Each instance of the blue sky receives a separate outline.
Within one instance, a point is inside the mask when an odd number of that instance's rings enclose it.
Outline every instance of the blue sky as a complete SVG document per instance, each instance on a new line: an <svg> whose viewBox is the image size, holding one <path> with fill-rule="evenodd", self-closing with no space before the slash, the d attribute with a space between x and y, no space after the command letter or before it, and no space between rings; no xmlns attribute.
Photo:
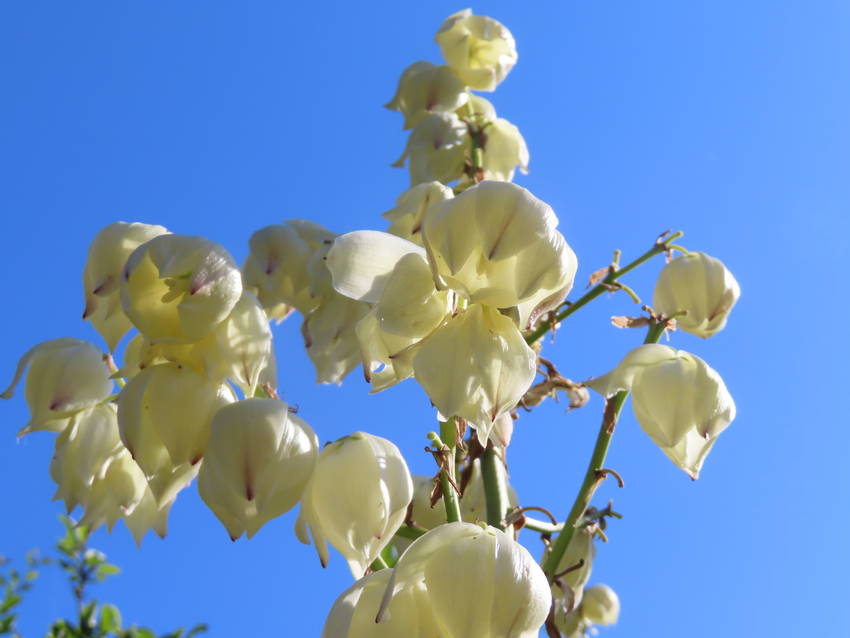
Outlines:
<svg viewBox="0 0 850 638"><path fill-rule="evenodd" d="M699 482L693 483L655 448L626 409L608 463L626 479L626 490L604 486L597 500L612 497L625 518L611 526L591 580L614 586L624 603L621 624L603 633L615 637L848 635L848 500L843 485L849 438L845 413L848 303L843 278L848 250L850 5L840 0L569 2L487 2L473 7L506 23L518 40L519 64L491 98L500 114L520 126L531 151L531 173L516 180L553 206L580 261L575 297L591 272L608 263L615 247L635 257L668 227L687 231L682 244L724 259L744 291L725 332L706 342L677 332L670 344L696 353L721 373L738 404L738 418L715 446ZM379 216L408 184L405 172L388 167L405 145L400 116L383 109L403 68L415 60L440 60L432 36L444 17L464 6L449 3L325 2L318 7L284 2L32 2L0 5L0 122L0 192L3 308L0 368L9 378L20 353L39 341L66 335L98 340L82 321L81 272L88 243L99 228L115 220L151 222L218 241L242 261L252 231L287 218L306 217L339 231L386 227ZM326 612L351 579L338 553L322 571L312 548L299 545L292 534L295 511L269 524L253 540L234 543L191 488L178 498L165 542L149 537L137 551L127 530L96 534L96 542L124 571L97 594L121 606L126 619L165 629L205 620L215 636L318 635ZM298 318L275 329L282 391L326 441L360 429L394 439L416 473L431 472L431 459L421 451L434 418L424 394L412 381L372 396L356 371L342 387L316 387L298 333ZM564 515L578 487L602 411L596 396L586 408L565 415L561 406L547 405L519 422L510 453L512 480L524 504L543 504ZM4 504L0 552L17 557L32 546L49 547L60 532L48 471L53 437L40 433L16 443L15 432L28 419L22 396L0 406L0 498ZM603 297L565 323L549 353L566 375L579 380L605 372L643 336L611 327L609 317L635 311L627 296ZM72 612L63 580L45 576L24 607L23 634L37 637L52 618ZM627 279L647 299L661 263L657 260ZM541 544L529 534L523 539L536 555Z"/></svg>

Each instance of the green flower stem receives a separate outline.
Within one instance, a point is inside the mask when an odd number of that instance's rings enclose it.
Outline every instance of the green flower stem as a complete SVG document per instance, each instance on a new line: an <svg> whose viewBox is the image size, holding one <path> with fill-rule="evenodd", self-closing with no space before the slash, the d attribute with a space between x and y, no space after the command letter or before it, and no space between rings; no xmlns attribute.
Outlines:
<svg viewBox="0 0 850 638"><path fill-rule="evenodd" d="M443 467L440 472L439 478L446 512L447 523L462 521L457 491L453 485L457 484L454 476L456 464L455 459L455 453L457 438L456 420L452 418L440 424L440 437L447 450Z"/></svg>
<svg viewBox="0 0 850 638"><path fill-rule="evenodd" d="M556 524L528 517L525 517L523 528L543 534L551 535L562 531L563 527L564 527L562 523Z"/></svg>
<svg viewBox="0 0 850 638"><path fill-rule="evenodd" d="M415 540L427 533L428 530L414 525L404 525L394 534L399 537L411 540Z"/></svg>
<svg viewBox="0 0 850 638"><path fill-rule="evenodd" d="M606 401L604 416L583 482L561 531L555 540L543 563L543 570L551 581L556 573L561 559L569 545L577 525L581 520L596 490L604 479L603 468L614 430L624 404L629 394L629 391L621 391ZM665 331L665 323L653 323L648 330L644 344L657 343Z"/></svg>
<svg viewBox="0 0 850 638"><path fill-rule="evenodd" d="M379 571L383 569L387 569L389 567L383 557L379 555L373 562L370 567L371 567L372 571Z"/></svg>
<svg viewBox="0 0 850 638"><path fill-rule="evenodd" d="M554 320L544 320L540 322L536 329L525 337L527 343L531 344L543 337L554 325L562 321L597 297L610 290L609 286L622 276L633 270L655 256L663 253L670 248L671 243L685 234L681 230L658 242L648 251L622 268L609 272L602 281L576 301L557 314Z"/></svg>
<svg viewBox="0 0 850 638"><path fill-rule="evenodd" d="M509 500L505 476L505 472L501 471L498 466L502 461L495 447L490 443L487 447L481 462L482 476L484 484L487 520L488 524L503 531L506 529L504 518L510 508Z"/></svg>

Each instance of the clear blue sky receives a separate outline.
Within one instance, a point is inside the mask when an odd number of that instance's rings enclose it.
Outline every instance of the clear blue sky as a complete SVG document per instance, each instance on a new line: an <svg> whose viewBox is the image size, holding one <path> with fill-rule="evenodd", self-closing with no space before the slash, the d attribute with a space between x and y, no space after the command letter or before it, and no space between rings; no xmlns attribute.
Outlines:
<svg viewBox="0 0 850 638"><path fill-rule="evenodd" d="M666 228L684 229L686 246L718 256L735 272L744 292L725 332L707 342L676 333L671 343L700 355L722 374L738 404L738 418L715 446L699 482L693 483L655 448L626 410L609 461L626 479L625 491L606 485L598 499L612 497L625 518L610 527L610 543L601 548L592 580L614 586L624 603L620 626L602 633L612 637L850 636L847 531L850 520L844 467L850 446L845 406L848 350L845 266L848 244L850 117L850 4L842 0L567 1L542 3L482 2L473 9L505 22L518 40L519 64L492 98L500 114L520 126L531 150L531 173L516 180L553 206L580 261L577 292L617 247L634 257ZM388 167L404 146L400 115L382 109L407 63L440 58L432 36L444 17L464 6L451 3L352 3L101 1L82 3L9 0L0 6L0 190L3 309L0 372L9 377L18 358L32 343L59 336L98 337L82 321L81 272L88 242L98 229L115 220L148 222L222 242L241 262L252 231L285 218L306 217L341 231L385 227L380 215L408 183L404 172ZM294 511L266 526L252 541L232 543L192 488L178 498L165 542L149 536L139 552L125 528L95 541L124 571L97 594L119 605L128 619L163 630L196 621L209 621L213 636L317 636L332 601L351 579L338 553L322 571L312 548L299 545L292 534ZM424 434L434 426L426 397L412 380L373 397L356 371L342 387L315 387L294 318L275 330L282 390L326 441L360 428L397 441L414 472L431 472ZM578 486L601 413L597 396L587 408L568 414L552 404L519 423L510 456L514 484L524 504L544 504L564 514ZM15 432L28 418L22 396L0 406L0 498L3 504L0 552L17 557L32 546L49 547L60 531L48 469L53 437L41 433L16 443ZM579 379L606 372L643 335L610 327L609 317L634 310L624 295L599 300L566 323L548 352L567 376ZM63 580L45 577L24 607L23 633L38 637L52 618L72 611ZM628 280L647 299L661 263L656 261ZM530 534L524 540L536 554L540 544Z"/></svg>

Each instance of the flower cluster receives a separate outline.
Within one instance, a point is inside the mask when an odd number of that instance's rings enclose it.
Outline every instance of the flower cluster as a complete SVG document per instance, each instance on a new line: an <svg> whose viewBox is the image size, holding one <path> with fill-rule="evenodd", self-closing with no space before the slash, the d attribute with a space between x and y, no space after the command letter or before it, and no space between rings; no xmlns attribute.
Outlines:
<svg viewBox="0 0 850 638"><path fill-rule="evenodd" d="M223 246L201 237L173 234L161 226L118 222L105 228L93 239L83 275L85 318L104 339L108 352L75 337L45 341L25 353L3 398L8 399L23 378L31 417L20 434L42 431L57 433L50 473L69 512L81 506L83 524L110 528L122 518L138 543L150 528L164 537L168 514L178 494L197 478L200 496L235 541L301 504L294 534L305 544L313 543L323 566L329 562L329 544L345 558L356 582L335 601L322 634L325 638L416 636L424 638L533 638L545 622L550 635L580 637L619 619L619 597L605 584L588 587L599 538L616 512L589 507L595 488L612 471L601 465L621 407L629 394L638 424L675 464L696 480L717 438L735 418L735 405L720 375L697 356L656 342L675 327L705 339L723 330L741 289L722 261L660 239L649 252L620 270L616 262L591 276L591 290L573 304L565 301L576 279L577 257L558 228L559 220L548 205L512 181L517 167L525 171L529 156L522 134L475 91L493 91L518 61L514 39L500 22L464 10L449 17L435 35L446 65L416 62L404 71L389 107L402 113L410 136L400 163L409 165L411 185L385 214L388 231L362 230L339 235L304 219L264 227L251 236L248 256L241 270ZM441 433L428 433L437 476L412 475L400 450L388 439L358 431L321 447L313 429L278 397L271 321L282 321L294 311L301 313L304 342L320 383L340 383L359 363L374 393L414 377L438 412ZM561 390L569 395L571 410L589 402L588 386L606 398L603 426L591 464L567 521L559 522L542 506L523 507L508 481L507 454L519 408L530 410ZM621 318L617 326L649 326L648 338L608 373L580 384L564 378L542 354L541 336L605 291L630 290L617 278L658 254L667 254L647 317ZM517 539L522 526L541 533L546 545L540 567ZM525 516L536 509L553 517L551 524Z"/></svg>

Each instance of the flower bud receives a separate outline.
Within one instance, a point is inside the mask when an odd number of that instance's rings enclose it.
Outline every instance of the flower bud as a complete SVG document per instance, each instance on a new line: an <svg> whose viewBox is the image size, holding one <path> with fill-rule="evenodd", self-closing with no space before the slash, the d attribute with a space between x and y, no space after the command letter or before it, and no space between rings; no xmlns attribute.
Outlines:
<svg viewBox="0 0 850 638"><path fill-rule="evenodd" d="M421 232L423 219L425 212L431 204L453 198L453 191L439 182L433 181L419 184L409 189L400 195L396 201L396 207L382 214L391 224L387 231L388 232L418 244L422 246L422 236Z"/></svg>
<svg viewBox="0 0 850 638"><path fill-rule="evenodd" d="M518 128L507 120L498 117L485 131L485 142L483 148L483 166L485 179L489 180L511 182L514 176L515 170L518 166L522 173L528 173L529 153L526 143Z"/></svg>
<svg viewBox="0 0 850 638"><path fill-rule="evenodd" d="M448 184L463 176L466 156L470 144L468 126L453 113L434 113L421 120L411 132L404 153L392 166L403 167L409 158L410 185L414 186L421 183L436 181Z"/></svg>
<svg viewBox="0 0 850 638"><path fill-rule="evenodd" d="M26 376L25 396L30 409L31 419L19 433L21 435L40 430L59 432L66 427L69 417L78 411L93 407L111 395L114 385L100 349L87 342L72 338L59 338L38 344L25 353L19 361L13 380L0 397L9 400L28 365L29 370Z"/></svg>
<svg viewBox="0 0 850 638"><path fill-rule="evenodd" d="M375 619L381 604L382 598L392 574L391 570L384 569L362 578L340 595L332 608L320 638L426 638L433 638L439 634L427 604L423 588L414 584L399 588L393 597L392 603L385 613L380 623L376 623Z"/></svg>
<svg viewBox="0 0 850 638"><path fill-rule="evenodd" d="M304 220L295 219L280 225L268 226L255 232L249 240L250 252L243 269L244 286L256 289L258 298L267 312L281 305L293 307L305 314L313 310L320 302L313 285L310 269L311 261L324 242L332 240L336 234L318 225Z"/></svg>
<svg viewBox="0 0 850 638"><path fill-rule="evenodd" d="M318 452L318 439L308 424L290 412L288 405L280 400L251 398L222 407L212 420L209 443L199 475L198 486L201 497L227 529L233 541L246 533L249 539L267 522L285 513L295 506L313 470Z"/></svg>
<svg viewBox="0 0 850 638"><path fill-rule="evenodd" d="M676 465L683 469L694 481L698 478L701 467L717 436L734 420L736 411L735 404L719 374L697 356L662 345L651 344L641 346L631 351L614 370L588 383L590 387L608 398L621 390L632 391L632 404L635 415L642 428Z"/></svg>
<svg viewBox="0 0 850 638"><path fill-rule="evenodd" d="M413 360L415 376L442 415L463 417L476 427L479 440L484 446L496 420L515 406L530 386L536 374L536 354L526 343L513 321L493 308L474 304L432 333L421 345Z"/></svg>
<svg viewBox="0 0 850 638"><path fill-rule="evenodd" d="M208 442L210 425L214 415L220 408L234 400L232 392L225 386L211 382L190 369L169 363L146 368L130 380L120 393L118 400L118 420L121 439L147 478L153 493L160 505L168 502L196 476Z"/></svg>
<svg viewBox="0 0 850 638"><path fill-rule="evenodd" d="M127 260L121 282L120 295L124 311L133 324L152 342L171 342L184 343L196 341L207 335L230 314L242 294L241 273L229 253L220 245L200 237L171 234L159 236L136 248Z"/></svg>
<svg viewBox="0 0 850 638"><path fill-rule="evenodd" d="M430 113L435 112L449 112L458 109L468 101L469 97L466 87L448 66L438 66L422 60L407 67L401 76L395 96L385 107L400 112L404 115L404 129L410 129Z"/></svg>
<svg viewBox="0 0 850 638"><path fill-rule="evenodd" d="M602 584L585 589L581 605L581 614L590 622L597 625L607 626L612 625L617 623L620 611L620 602L616 592L606 585Z"/></svg>
<svg viewBox="0 0 850 638"><path fill-rule="evenodd" d="M728 315L740 296L740 286L732 274L721 261L703 253L697 252L683 255L670 262L661 272L656 284L653 300L653 307L656 312L668 316L683 311L688 311L685 315L676 317L677 327L688 333L705 338L712 336L725 327Z"/></svg>
<svg viewBox="0 0 850 638"><path fill-rule="evenodd" d="M584 589L591 575L596 549L593 543L594 531L585 525L576 528L568 546L560 560L555 573L562 574L551 587L552 594L562 615L570 614L577 609L582 600Z"/></svg>
<svg viewBox="0 0 850 638"><path fill-rule="evenodd" d="M362 432L357 432L326 446L321 452L312 475L302 495L302 506L296 526L296 533L300 541L309 545L308 531L312 537L323 566L327 564L329 558L327 541L345 556L355 578L360 578L402 525L413 493L412 481L404 459L396 446L388 440Z"/></svg>
<svg viewBox="0 0 850 638"><path fill-rule="evenodd" d="M577 266L576 256L556 228L559 221L550 207L519 186L502 182L483 182L452 199L433 204L424 220L423 239L434 274L442 286L450 288L465 296L472 303L480 303L499 308L518 307L520 325L524 328L546 308L559 302L571 289Z"/></svg>
<svg viewBox="0 0 850 638"><path fill-rule="evenodd" d="M422 475L413 475L414 493L413 491L411 518L418 527L428 530L432 529L446 522L446 513L444 501L441 497L432 506L431 497L435 486L434 477Z"/></svg>
<svg viewBox="0 0 850 638"><path fill-rule="evenodd" d="M415 541L399 559L386 591L384 608L393 614L395 586L409 587L419 583L424 587L427 602L442 638L503 638L535 638L550 609L551 597L546 576L525 548L496 528L458 522L441 525Z"/></svg>
<svg viewBox="0 0 850 638"><path fill-rule="evenodd" d="M121 277L127 258L140 245L155 237L168 232L164 227L139 223L116 222L107 226L97 233L89 248L87 260L83 273L85 304L83 319L91 321L94 327L107 343L110 351L114 351L119 341L133 326L122 310L119 293Z"/></svg>
<svg viewBox="0 0 850 638"><path fill-rule="evenodd" d="M491 123L496 120L497 116L496 109L490 101L478 95L472 94L468 103L463 107L459 109L456 113L461 118L468 118L479 124Z"/></svg>
<svg viewBox="0 0 850 638"><path fill-rule="evenodd" d="M467 86L477 90L493 91L504 79L516 63L518 58L515 41L510 31L499 22L487 16L473 15L469 8L448 17L438 31L435 38L447 63Z"/></svg>
<svg viewBox="0 0 850 638"><path fill-rule="evenodd" d="M474 459L470 478L463 491L460 504L462 519L469 522L486 522L487 518L486 507L486 497L480 459ZM503 464L499 461L496 465L496 471L502 475L502 479L507 486L509 507L516 507L518 503L518 496L515 490L507 481L507 474Z"/></svg>

